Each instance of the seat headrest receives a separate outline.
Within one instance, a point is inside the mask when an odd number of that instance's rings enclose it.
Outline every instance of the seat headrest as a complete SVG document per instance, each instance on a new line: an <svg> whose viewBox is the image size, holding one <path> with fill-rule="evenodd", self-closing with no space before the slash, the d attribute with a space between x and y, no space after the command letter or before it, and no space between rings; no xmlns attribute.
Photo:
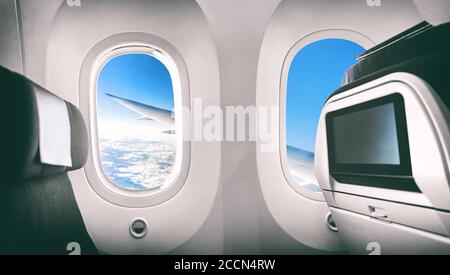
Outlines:
<svg viewBox="0 0 450 275"><path fill-rule="evenodd" d="M38 85L20 75L0 67L0 88L2 100L1 114L6 127L1 135L2 143L5 149L5 153L2 157L4 161L4 168L7 178L24 179L54 175L82 168L86 161L88 153L87 129L81 114L75 106L54 95Z"/></svg>
<svg viewBox="0 0 450 275"><path fill-rule="evenodd" d="M431 26L425 22L420 24L393 38L369 50L361 56L359 62L355 64L347 70L343 80L343 86L329 96L329 98L353 88L390 74L397 72L403 72L415 75L426 81L434 90L443 102L446 107L450 110L450 80L448 73L450 66L450 23L445 24L435 27Z"/></svg>

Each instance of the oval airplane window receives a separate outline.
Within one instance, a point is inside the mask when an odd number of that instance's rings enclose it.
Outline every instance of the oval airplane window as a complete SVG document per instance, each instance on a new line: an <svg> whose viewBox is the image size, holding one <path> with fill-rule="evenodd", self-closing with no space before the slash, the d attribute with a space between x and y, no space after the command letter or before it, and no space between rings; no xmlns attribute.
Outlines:
<svg viewBox="0 0 450 275"><path fill-rule="evenodd" d="M357 62L356 56L364 52L364 48L353 42L343 39L321 39L303 47L295 56L290 64L286 89L286 98L285 137L287 164L289 173L288 180L290 184L314 192L321 192L314 171L314 160L316 133L322 107L330 94L340 87L343 78L347 69Z"/></svg>
<svg viewBox="0 0 450 275"><path fill-rule="evenodd" d="M130 53L116 56L109 60L102 68L98 75L97 88L97 119L99 160L104 174L114 185L123 189L137 191L157 189L172 183L177 173L177 139L178 131L175 131L174 96L171 75L165 65L153 55L144 53Z"/></svg>

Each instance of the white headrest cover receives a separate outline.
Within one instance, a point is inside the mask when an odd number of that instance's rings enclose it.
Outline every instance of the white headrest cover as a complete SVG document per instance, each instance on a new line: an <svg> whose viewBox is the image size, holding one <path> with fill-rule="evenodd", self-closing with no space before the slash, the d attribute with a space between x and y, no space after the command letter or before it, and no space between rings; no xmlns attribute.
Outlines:
<svg viewBox="0 0 450 275"><path fill-rule="evenodd" d="M39 147L41 163L50 165L72 167L71 150L71 129L68 111L65 101L41 89L36 89L35 92L36 97L39 121Z"/></svg>

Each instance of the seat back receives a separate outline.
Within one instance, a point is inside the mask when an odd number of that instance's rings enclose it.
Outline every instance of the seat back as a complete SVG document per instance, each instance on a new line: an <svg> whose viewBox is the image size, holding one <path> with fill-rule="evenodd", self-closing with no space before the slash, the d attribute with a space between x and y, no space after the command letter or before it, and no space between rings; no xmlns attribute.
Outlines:
<svg viewBox="0 0 450 275"><path fill-rule="evenodd" d="M0 111L4 127L1 139L3 147L2 154L4 162L0 165L2 172L0 176L0 254L70 254L67 248L70 243L79 243L81 254L96 254L96 248L88 234L78 207L67 172L82 168L88 155L87 132L82 116L75 106L55 96L24 77L0 67L0 95L2 99Z"/></svg>

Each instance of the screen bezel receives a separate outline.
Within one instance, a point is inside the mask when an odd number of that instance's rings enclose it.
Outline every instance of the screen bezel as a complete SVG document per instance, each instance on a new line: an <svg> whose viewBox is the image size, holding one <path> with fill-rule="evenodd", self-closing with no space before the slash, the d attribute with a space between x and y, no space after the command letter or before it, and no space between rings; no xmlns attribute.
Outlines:
<svg viewBox="0 0 450 275"><path fill-rule="evenodd" d="M331 175L340 175L351 176L351 175L367 177L412 177L412 172L408 134L404 100L401 94L396 93L380 98L355 105L326 114L326 122L329 164ZM394 106L395 120L400 161L400 165L390 164L344 164L336 162L335 153L334 134L333 130L334 128L333 119L342 116L393 103Z"/></svg>

